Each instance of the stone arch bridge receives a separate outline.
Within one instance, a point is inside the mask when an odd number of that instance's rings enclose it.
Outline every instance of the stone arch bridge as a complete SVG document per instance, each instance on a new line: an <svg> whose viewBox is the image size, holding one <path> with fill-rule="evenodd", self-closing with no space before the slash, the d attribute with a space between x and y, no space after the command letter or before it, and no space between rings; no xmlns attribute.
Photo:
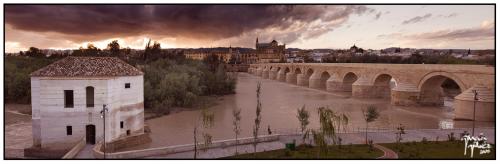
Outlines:
<svg viewBox="0 0 500 164"><path fill-rule="evenodd" d="M301 86L324 90L332 92L352 92L352 97L359 98L390 98L393 105L406 106L413 106L417 105L428 106L442 106L444 103L444 92L442 86L445 80L449 79L456 83L460 89L459 94L454 97L455 119L472 119L474 104L476 109L476 120L491 121L495 121L495 96L494 94L495 82L494 66L476 65L403 64L377 64L355 63L267 63L265 64L254 64L250 65L248 72L266 79L276 80ZM474 103L474 98L473 89L477 92L476 100ZM391 87L391 81L395 81L395 86Z"/></svg>

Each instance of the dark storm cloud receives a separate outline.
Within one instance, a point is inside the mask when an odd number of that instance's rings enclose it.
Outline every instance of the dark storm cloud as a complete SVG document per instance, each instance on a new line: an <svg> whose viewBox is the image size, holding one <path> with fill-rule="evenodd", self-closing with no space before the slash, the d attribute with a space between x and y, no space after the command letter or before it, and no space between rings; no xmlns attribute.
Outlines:
<svg viewBox="0 0 500 164"><path fill-rule="evenodd" d="M74 41L83 41L148 34L160 36L207 39L221 39L239 36L245 33L255 30L277 29L281 32L292 31L297 31L297 29L291 30L291 27L301 28L305 36L317 36L326 32L337 25L330 22L343 23L352 14L372 13L375 11L364 6L357 6L351 5L347 6L293 5L67 5L63 6L57 5L5 5L5 12L6 23L16 30L39 32L55 32L65 35L66 39ZM318 31L308 31L308 23L321 21L326 26L320 28L315 25L313 29Z"/></svg>
<svg viewBox="0 0 500 164"><path fill-rule="evenodd" d="M417 16L410 19L406 20L402 22L403 25L408 24L416 23L421 22L431 17L433 15L429 13L428 13L423 16Z"/></svg>

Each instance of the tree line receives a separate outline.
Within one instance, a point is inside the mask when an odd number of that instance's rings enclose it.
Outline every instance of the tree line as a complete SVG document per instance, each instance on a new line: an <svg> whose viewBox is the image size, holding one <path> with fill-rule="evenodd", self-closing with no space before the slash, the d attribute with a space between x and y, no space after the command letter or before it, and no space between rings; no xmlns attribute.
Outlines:
<svg viewBox="0 0 500 164"><path fill-rule="evenodd" d="M448 54L444 55L431 55L414 53L410 56L405 58L401 56L381 56L373 54L354 55L350 56L346 55L328 55L323 57L322 60L323 63L379 63L402 64L476 64L491 65L495 65L495 61L494 57L480 59L478 60L473 60L458 58ZM303 60L309 63L314 62L314 60L310 57Z"/></svg>

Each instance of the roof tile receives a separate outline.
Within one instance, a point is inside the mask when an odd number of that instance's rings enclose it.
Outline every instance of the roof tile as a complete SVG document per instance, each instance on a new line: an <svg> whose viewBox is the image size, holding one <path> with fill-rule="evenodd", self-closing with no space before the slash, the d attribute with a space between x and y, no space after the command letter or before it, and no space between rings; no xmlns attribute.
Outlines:
<svg viewBox="0 0 500 164"><path fill-rule="evenodd" d="M38 77L92 77L115 76L131 76L142 75L143 73L138 69L118 58L114 57L66 57L36 71L30 74L31 76Z"/></svg>

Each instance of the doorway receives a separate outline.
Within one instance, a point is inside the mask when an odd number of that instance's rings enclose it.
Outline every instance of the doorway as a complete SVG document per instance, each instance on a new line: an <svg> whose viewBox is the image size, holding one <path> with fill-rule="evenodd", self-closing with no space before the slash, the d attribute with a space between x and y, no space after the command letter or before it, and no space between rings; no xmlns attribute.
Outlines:
<svg viewBox="0 0 500 164"><path fill-rule="evenodd" d="M95 135L96 131L95 130L95 125L86 125L86 140L87 144L93 144L91 145L95 144L95 137L96 139Z"/></svg>

